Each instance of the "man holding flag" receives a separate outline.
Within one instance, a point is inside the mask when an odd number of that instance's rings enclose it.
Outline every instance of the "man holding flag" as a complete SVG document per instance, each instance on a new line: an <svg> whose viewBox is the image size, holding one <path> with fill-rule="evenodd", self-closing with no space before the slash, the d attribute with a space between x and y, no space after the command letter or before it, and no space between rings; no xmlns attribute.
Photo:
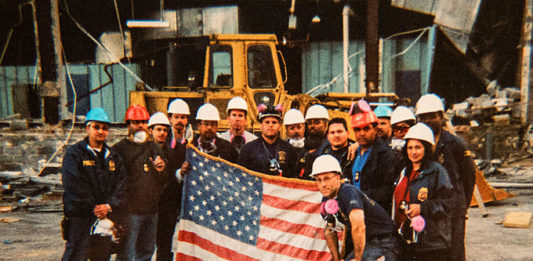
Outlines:
<svg viewBox="0 0 533 261"><path fill-rule="evenodd" d="M342 183L340 177L342 171L339 163L336 158L331 155L322 155L314 161L311 176L315 178L317 187L324 197L323 201L322 214L327 222L325 230L326 241L332 255L332 260L339 260L343 258L347 260L396 260L399 251L397 239L394 235L394 224L384 209L353 185ZM346 240L343 249L339 249L337 233L338 222L342 223L344 227Z"/></svg>

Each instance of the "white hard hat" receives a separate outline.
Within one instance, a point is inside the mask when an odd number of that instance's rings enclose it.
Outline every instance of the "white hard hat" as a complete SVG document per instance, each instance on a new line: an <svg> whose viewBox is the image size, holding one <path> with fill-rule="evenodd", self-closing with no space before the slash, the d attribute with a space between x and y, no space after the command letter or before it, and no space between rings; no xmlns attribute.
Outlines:
<svg viewBox="0 0 533 261"><path fill-rule="evenodd" d="M340 165L338 161L334 156L327 154L317 157L313 163L312 168L312 172L309 177L312 177L319 174L330 172L335 172L339 174L343 172L342 171Z"/></svg>
<svg viewBox="0 0 533 261"><path fill-rule="evenodd" d="M429 142L432 145L434 145L434 136L433 132L430 127L423 123L417 123L409 129L407 133L404 137L404 140L413 139L421 140Z"/></svg>
<svg viewBox="0 0 533 261"><path fill-rule="evenodd" d="M229 113L230 110L235 109L242 110L246 112L248 111L248 106L246 101L242 97L236 96L229 100L228 104L227 105L226 113L230 114Z"/></svg>
<svg viewBox="0 0 533 261"><path fill-rule="evenodd" d="M416 117L412 111L408 108L404 106L399 106L392 112L391 119L391 125L393 125L400 122L407 121L411 120L416 121Z"/></svg>
<svg viewBox="0 0 533 261"><path fill-rule="evenodd" d="M219 112L217 108L212 104L211 103L207 103L205 104L204 104L198 109L196 117L197 120L216 121L220 120Z"/></svg>
<svg viewBox="0 0 533 261"><path fill-rule="evenodd" d="M167 113L179 114L190 115L190 112L188 104L183 100L178 98L174 100L169 104L169 105Z"/></svg>
<svg viewBox="0 0 533 261"><path fill-rule="evenodd" d="M284 116L283 123L285 125L289 125L301 123L305 123L305 120L303 115L301 111L293 108L288 111L287 112Z"/></svg>
<svg viewBox="0 0 533 261"><path fill-rule="evenodd" d="M329 114L326 108L323 106L319 104L315 104L308 109L305 116L305 120L314 119L324 119L329 120Z"/></svg>
<svg viewBox="0 0 533 261"><path fill-rule="evenodd" d="M164 125L169 126L171 125L168 118L164 113L160 112L155 112L150 118L148 122L148 127L150 127L154 125Z"/></svg>
<svg viewBox="0 0 533 261"><path fill-rule="evenodd" d="M416 113L415 113L417 116L421 114L435 112L444 111L444 106L440 97L435 94L426 94L421 97L417 102L416 107Z"/></svg>

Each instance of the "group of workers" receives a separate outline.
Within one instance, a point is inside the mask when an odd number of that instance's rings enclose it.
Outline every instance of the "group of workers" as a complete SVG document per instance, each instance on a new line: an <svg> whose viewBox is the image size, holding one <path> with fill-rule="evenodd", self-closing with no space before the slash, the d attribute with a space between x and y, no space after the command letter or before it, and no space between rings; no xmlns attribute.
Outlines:
<svg viewBox="0 0 533 261"><path fill-rule="evenodd" d="M322 213L326 221L325 238L334 260L465 260L464 240L466 215L475 183L475 168L469 151L462 140L442 128L445 120L443 103L436 94L421 96L415 111L401 105L394 109L380 104L374 111L364 99L353 103L350 111L351 127L355 134L355 141L349 140L349 126L344 118L331 118L326 108L319 104L309 107L305 114L294 108L284 113L281 105L263 104L258 106L261 134L257 136L247 131L248 103L241 97L234 97L228 102L226 113L230 128L225 132L218 133L219 111L213 104L205 103L196 112L198 134L194 134L189 123L191 113L188 105L183 99L175 99L168 106L167 115L159 111L150 116L144 107L135 104L127 110L125 120L128 130L128 136L111 147L106 144L110 122L109 117L102 108L91 109L85 118L87 138L69 147L63 160L62 174L64 189L64 218L62 222L63 234L66 244L63 260L109 260L112 253L117 253L117 260L150 260L157 250L156 260L173 260L172 241L181 203L181 185L185 176L195 174L185 157L187 143L203 152L264 174L315 181L318 189L323 194ZM342 228L345 232L344 244L340 248L337 233ZM280 137L282 125L286 128L286 140Z"/></svg>

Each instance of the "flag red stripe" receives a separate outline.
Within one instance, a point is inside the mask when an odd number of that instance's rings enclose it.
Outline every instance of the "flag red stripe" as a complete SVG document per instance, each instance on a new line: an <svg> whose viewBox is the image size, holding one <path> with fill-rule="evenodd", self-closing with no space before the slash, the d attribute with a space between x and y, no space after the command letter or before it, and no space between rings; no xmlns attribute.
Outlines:
<svg viewBox="0 0 533 261"><path fill-rule="evenodd" d="M263 204L276 208L286 210L290 210L308 213L313 214L319 214L321 205L316 203L311 203L304 201L295 201L269 195L263 193Z"/></svg>
<svg viewBox="0 0 533 261"><path fill-rule="evenodd" d="M325 251L308 250L299 248L291 245L283 244L267 240L262 238L258 238L257 243L257 247L264 250L296 258L306 260L330 260L331 256L328 251L326 254Z"/></svg>
<svg viewBox="0 0 533 261"><path fill-rule="evenodd" d="M182 253L177 253L174 260L185 261L202 261L202 259L192 256L187 255Z"/></svg>
<svg viewBox="0 0 533 261"><path fill-rule="evenodd" d="M302 224L297 224L293 223L280 219L261 216L260 221L261 225L264 226L287 233L296 234L312 238L318 239L325 240L325 237L323 232L323 228L319 228L308 225Z"/></svg>
<svg viewBox="0 0 533 261"><path fill-rule="evenodd" d="M235 251L213 243L211 241L201 237L194 233L183 230L179 232L178 241L188 242L208 251L215 254L220 257L229 260L258 260L247 256Z"/></svg>
<svg viewBox="0 0 533 261"><path fill-rule="evenodd" d="M295 189L299 189L309 191L314 191L318 192L318 191L317 187L313 184L304 184L296 182L288 182L285 180L281 181L283 180L269 179L268 177L264 177L266 178L263 178L263 182L270 184L271 184L288 188Z"/></svg>

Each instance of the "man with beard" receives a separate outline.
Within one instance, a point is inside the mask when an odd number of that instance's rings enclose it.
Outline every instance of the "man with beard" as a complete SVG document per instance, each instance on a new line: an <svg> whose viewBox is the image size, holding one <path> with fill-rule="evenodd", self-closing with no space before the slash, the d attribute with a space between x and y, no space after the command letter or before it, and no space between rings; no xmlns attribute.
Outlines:
<svg viewBox="0 0 533 261"><path fill-rule="evenodd" d="M176 148L177 144L186 144L189 139L193 137L193 132L188 123L188 118L190 114L189 107L187 103L181 99L177 98L170 103L167 112L170 122L172 126L170 134L168 138L169 145L171 149Z"/></svg>
<svg viewBox="0 0 533 261"><path fill-rule="evenodd" d="M471 201L475 184L475 178L476 168L472 159L471 153L462 139L443 129L444 121L444 106L440 98L434 94L426 94L420 98L416 105L416 114L420 120L429 126L433 131L436 143L434 156L436 161L442 164L448 172L452 184L458 199L457 208L453 210L452 217L452 237L450 251L448 254L449 260L465 260L465 247L464 243L466 214Z"/></svg>
<svg viewBox="0 0 533 261"><path fill-rule="evenodd" d="M250 142L258 138L257 136L245 130L247 119L248 106L246 102L242 97L236 96L231 99L228 103L226 111L228 121L230 125L230 129L228 131L218 134L219 137L224 139L230 142L237 151L240 152L241 147L246 143Z"/></svg>
<svg viewBox="0 0 533 261"><path fill-rule="evenodd" d="M161 112L157 112L151 116L148 122L148 126L150 134L155 144L159 145L162 150L163 159L167 161L168 163L167 167L169 175L166 177L164 182L165 186L159 201L159 205L157 225L156 247L157 249L156 260L173 260L173 254L171 251L173 237L179 209L178 194L178 189L177 182L170 167L172 163L169 156L171 151L167 140L171 126L171 125L167 116Z"/></svg>
<svg viewBox="0 0 533 261"><path fill-rule="evenodd" d="M293 146L299 158L305 151L304 147L305 143L305 136L304 138L305 131L305 120L303 115L300 110L292 108L284 114L283 126L284 124L286 129L287 141Z"/></svg>
<svg viewBox="0 0 533 261"><path fill-rule="evenodd" d="M138 105L134 105L127 109L125 119L128 129L128 137L115 144L112 149L118 153L124 160L127 173L127 197L128 213L127 217L128 233L124 248L119 254L117 260L150 260L155 250L156 240L158 209L159 200L164 187L164 182L169 173L165 171L166 163L162 158L162 152L161 148L150 140L147 131L147 122L150 117L147 111L143 106Z"/></svg>
<svg viewBox="0 0 533 261"><path fill-rule="evenodd" d="M338 160L341 167L344 173L349 174L350 170L347 168L352 162L352 160L348 158L349 146L351 144L348 139L348 129L346 121L342 118L334 118L328 123L327 134L327 138L329 142L329 146L325 148L322 155L329 154L333 156Z"/></svg>
<svg viewBox="0 0 533 261"><path fill-rule="evenodd" d="M261 104L258 109L259 113L258 120L261 124L262 134L258 139L244 145L239 156L238 164L243 166L251 170L263 173L270 175L287 177L291 178L295 177L294 164L297 160L297 156L292 146L286 141L280 139L281 120L282 108L280 105L277 106Z"/></svg>
<svg viewBox="0 0 533 261"><path fill-rule="evenodd" d="M364 193L377 202L390 214L391 209L393 186L395 175L396 160L393 151L387 144L377 137L377 118L366 101L361 100L353 104L351 114L352 126L359 146L356 151L356 156L354 161L350 167L349 175L345 177L355 186L361 189Z"/></svg>
<svg viewBox="0 0 533 261"><path fill-rule="evenodd" d="M397 238L394 234L394 224L387 212L366 195L353 185L341 181L341 168L337 160L330 155L322 155L315 160L311 176L316 180L316 186L323 196L322 215L327 222L324 233L327 245L332 255L332 260L362 260L366 261L383 260L397 260L399 249L399 243ZM339 249L338 229L344 229L344 240L343 249Z"/></svg>
<svg viewBox="0 0 533 261"><path fill-rule="evenodd" d="M392 136L391 120L392 110L389 106L383 105L378 105L374 111L378 119L377 122L377 136L387 143L390 143Z"/></svg>
<svg viewBox="0 0 533 261"><path fill-rule="evenodd" d="M67 242L62 260L84 260L88 258L92 260L109 259L111 252L111 241L107 235L90 239L91 227L96 221L112 219L116 220L113 216L120 212L120 208L124 207L126 179L126 173L122 160L118 154L111 150L105 142L108 136L110 120L106 112L101 108L94 108L87 113L85 122L87 134L86 138L68 148L63 160L61 169L64 192L63 196L64 218L61 224L64 238Z"/></svg>
<svg viewBox="0 0 533 261"><path fill-rule="evenodd" d="M329 118L329 114L327 110L323 105L316 104L308 108L305 117L307 128L305 143L305 151L298 161L297 168L299 178L308 180L312 180L309 175L311 173L313 161L320 155L322 154L324 149L330 145L327 139L326 134Z"/></svg>

